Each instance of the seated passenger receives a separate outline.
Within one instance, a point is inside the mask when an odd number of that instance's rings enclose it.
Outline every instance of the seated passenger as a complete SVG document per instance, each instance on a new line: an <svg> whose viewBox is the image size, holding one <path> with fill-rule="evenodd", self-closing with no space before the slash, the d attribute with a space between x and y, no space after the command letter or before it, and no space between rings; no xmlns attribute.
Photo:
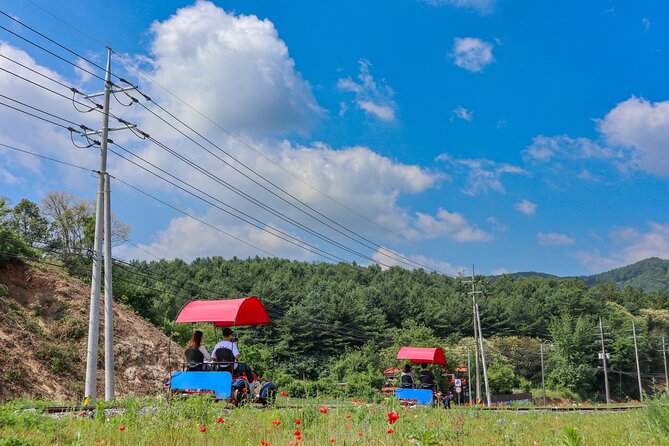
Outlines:
<svg viewBox="0 0 669 446"><path fill-rule="evenodd" d="M227 327L222 330L223 340L216 344L212 353L212 359L217 362L222 364L218 366L217 370L233 371L233 364L235 370L238 366L237 360L238 361L240 354L236 344L232 339L233 331Z"/></svg>
<svg viewBox="0 0 669 446"><path fill-rule="evenodd" d="M404 388L415 388L415 377L412 368L410 364L406 364L403 369L400 379L401 387Z"/></svg>
<svg viewBox="0 0 669 446"><path fill-rule="evenodd" d="M210 355L202 343L202 339L203 335L202 331L197 330L193 332L192 338L187 345L185 353L187 366L189 371L203 371L203 363L210 360Z"/></svg>
<svg viewBox="0 0 669 446"><path fill-rule="evenodd" d="M436 383L434 374L428 369L428 364L424 362L421 365L421 369L418 374L418 378L423 389L431 389L436 390Z"/></svg>

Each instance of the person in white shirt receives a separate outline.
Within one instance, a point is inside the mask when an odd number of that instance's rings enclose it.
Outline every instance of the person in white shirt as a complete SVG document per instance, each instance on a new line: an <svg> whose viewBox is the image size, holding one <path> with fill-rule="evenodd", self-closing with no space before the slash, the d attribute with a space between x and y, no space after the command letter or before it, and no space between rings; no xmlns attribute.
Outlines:
<svg viewBox="0 0 669 446"><path fill-rule="evenodd" d="M210 361L211 357L206 348L202 343L203 333L202 331L198 330L194 331L191 339L187 345L187 349L196 349L200 351L203 355L205 361Z"/></svg>
<svg viewBox="0 0 669 446"><path fill-rule="evenodd" d="M233 331L227 327L222 330L223 340L216 344L213 350L212 355L212 359L216 361L223 361L226 359L217 351L222 348L231 350L234 358L235 368L237 368L237 363L239 359L240 355L238 348L235 342L232 341Z"/></svg>

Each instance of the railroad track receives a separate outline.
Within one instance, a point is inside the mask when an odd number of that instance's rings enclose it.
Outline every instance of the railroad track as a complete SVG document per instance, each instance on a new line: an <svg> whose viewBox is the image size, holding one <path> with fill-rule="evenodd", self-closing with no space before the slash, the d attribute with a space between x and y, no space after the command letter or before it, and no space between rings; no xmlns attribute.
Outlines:
<svg viewBox="0 0 669 446"><path fill-rule="evenodd" d="M525 412L608 412L638 410L645 409L645 405L627 405L619 406L570 406L562 407L556 406L538 407L526 406L482 407L475 409L482 411L502 411ZM40 408L36 407L25 409L30 410L40 411L50 415L70 413L78 413L86 415L92 415L96 408L95 406L49 406ZM304 408L304 406L296 405L287 405L285 406L273 406L277 409L295 409ZM105 410L115 410L122 411L125 409L121 406L105 406Z"/></svg>

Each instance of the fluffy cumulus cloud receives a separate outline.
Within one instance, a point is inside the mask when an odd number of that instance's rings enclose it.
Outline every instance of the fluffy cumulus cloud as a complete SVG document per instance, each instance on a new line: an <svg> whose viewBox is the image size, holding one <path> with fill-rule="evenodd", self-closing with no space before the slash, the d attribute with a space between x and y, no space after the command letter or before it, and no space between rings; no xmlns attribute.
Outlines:
<svg viewBox="0 0 669 446"><path fill-rule="evenodd" d="M473 72L482 72L484 68L494 61L492 44L484 41L478 38L470 37L459 37L454 39L452 53L452 57L455 65L466 70Z"/></svg>
<svg viewBox="0 0 669 446"><path fill-rule="evenodd" d="M543 246L558 246L571 245L574 243L574 239L566 235L558 233L549 233L539 232L537 236L539 244Z"/></svg>
<svg viewBox="0 0 669 446"><path fill-rule="evenodd" d="M420 255L407 255L384 247L376 251L372 257L384 269L391 266L398 266L409 269L422 268L426 270L432 270L451 275L455 275L467 268L460 266L457 267L450 263L441 260L430 258ZM405 258L413 262L413 266L407 266Z"/></svg>
<svg viewBox="0 0 669 446"><path fill-rule="evenodd" d="M525 215L530 216L535 214L538 205L526 199L523 199L515 204L514 207L517 211Z"/></svg>
<svg viewBox="0 0 669 446"><path fill-rule="evenodd" d="M397 106L393 100L394 91L383 79L379 81L375 80L370 71L370 62L364 59L359 60L360 70L356 81L350 77L342 78L338 80L337 87L340 91L354 94L353 105L362 110L368 115L383 121L393 121L395 118L395 113ZM345 114L349 107L347 103L343 102L340 106L340 115Z"/></svg>
<svg viewBox="0 0 669 446"><path fill-rule="evenodd" d="M3 98L3 102L17 109L23 110L61 125L59 126L40 120L5 106L0 106L0 132L3 144L67 161L86 167L96 168L96 151L91 149L80 149L71 144L69 132L61 126L72 126L58 117L93 127L99 126L100 114L94 112L83 114L74 109L69 99L73 95L69 89L57 84L72 85L84 91L79 79L69 79L39 64L27 53L5 42L0 42L0 51L5 57L0 60L0 67L8 71L0 71L0 90L13 99ZM0 182L24 189L30 193L44 193L42 181L35 181L36 178L45 179L48 172L58 173L66 185L74 187L81 186L87 175L58 165L40 160L32 156L4 147L0 146ZM56 116L48 116L15 101L20 101L43 110ZM42 85L66 96L64 98L35 85ZM34 85L16 76L23 77L35 83Z"/></svg>
<svg viewBox="0 0 669 446"><path fill-rule="evenodd" d="M603 253L598 250L580 251L575 254L588 269L594 272L600 272L632 263L651 257L669 258L669 223L649 222L645 231L629 227L616 228L608 235L611 246L608 252Z"/></svg>
<svg viewBox="0 0 669 446"><path fill-rule="evenodd" d="M441 153L436 159L444 162L452 167L454 174L462 175L466 176L465 185L461 192L473 196L491 191L501 193L505 193L505 188L502 182L502 175L528 175L529 173L523 168L506 163L501 163L487 159L460 159L454 158L447 153Z"/></svg>
<svg viewBox="0 0 669 446"><path fill-rule="evenodd" d="M462 106L457 106L453 111L453 116L457 118L465 121L470 122L473 120L473 112L469 110Z"/></svg>
<svg viewBox="0 0 669 446"><path fill-rule="evenodd" d="M434 6L451 6L459 8L471 9L479 12L480 14L485 15L489 14L494 11L496 0L423 0L424 2Z"/></svg>
<svg viewBox="0 0 669 446"><path fill-rule="evenodd" d="M598 129L610 146L627 148L632 150L632 160L638 168L648 173L659 176L669 177L669 101L657 102L653 103L642 98L633 97L618 104L601 119L598 124Z"/></svg>
<svg viewBox="0 0 669 446"><path fill-rule="evenodd" d="M486 242L492 239L491 235L473 226L463 215L457 212L450 212L443 209L439 209L436 216L427 215L422 213L417 213L416 227L419 231L422 238L434 238L442 236L446 236L457 242Z"/></svg>
<svg viewBox="0 0 669 446"><path fill-rule="evenodd" d="M224 10L207 1L199 1L193 5L178 10L173 16L162 22L155 22L152 26L151 58L146 60L152 65L152 77L164 87L207 116L214 117L216 121L233 131L273 134L307 130L311 121L321 113L308 84L295 69L295 64L272 22L252 15L238 15ZM160 98L184 120L205 125L206 121L192 109L165 92L162 88L155 87L150 95Z"/></svg>

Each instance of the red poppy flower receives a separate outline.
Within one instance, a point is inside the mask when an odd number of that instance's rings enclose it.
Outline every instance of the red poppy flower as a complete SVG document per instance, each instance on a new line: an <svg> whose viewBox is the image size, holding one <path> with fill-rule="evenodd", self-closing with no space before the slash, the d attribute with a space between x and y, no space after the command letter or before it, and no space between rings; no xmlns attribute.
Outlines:
<svg viewBox="0 0 669 446"><path fill-rule="evenodd" d="M348 413L346 416L347 419L350 419L351 417L350 413L349 415Z"/></svg>
<svg viewBox="0 0 669 446"><path fill-rule="evenodd" d="M218 423L223 423L224 421L224 419L219 417L216 421Z"/></svg>
<svg viewBox="0 0 669 446"><path fill-rule="evenodd" d="M389 434L395 433L394 432L393 428L388 428L387 431L388 435Z"/></svg>
<svg viewBox="0 0 669 446"><path fill-rule="evenodd" d="M329 410L325 407L322 407L319 409L321 413L326 414L328 411Z"/></svg>
<svg viewBox="0 0 669 446"><path fill-rule="evenodd" d="M296 436L300 436L301 434L302 433L298 430L295 430L293 434Z"/></svg>
<svg viewBox="0 0 669 446"><path fill-rule="evenodd" d="M199 430L201 432L205 432L207 429L204 425L200 427Z"/></svg>
<svg viewBox="0 0 669 446"><path fill-rule="evenodd" d="M346 425L347 429L351 429L352 426L349 424Z"/></svg>
<svg viewBox="0 0 669 446"><path fill-rule="evenodd" d="M398 420L399 416L397 413L393 412L389 412L387 415L388 420L390 424L393 424Z"/></svg>
<svg viewBox="0 0 669 446"><path fill-rule="evenodd" d="M371 410L370 413L372 414L376 414L376 411L375 410Z"/></svg>
<svg viewBox="0 0 669 446"><path fill-rule="evenodd" d="M273 420L272 423L274 425L280 425L281 423L281 421L279 420Z"/></svg>
<svg viewBox="0 0 669 446"><path fill-rule="evenodd" d="M301 424L301 419L296 419L295 422L298 426L299 425Z"/></svg>
<svg viewBox="0 0 669 446"><path fill-rule="evenodd" d="M363 436L363 433L362 432L358 432L358 436L361 437Z"/></svg>
<svg viewBox="0 0 669 446"><path fill-rule="evenodd" d="M263 440L262 439L261 444L263 446L269 446L269 443L267 441Z"/></svg>
<svg viewBox="0 0 669 446"><path fill-rule="evenodd" d="M296 438L297 440L301 440L302 438L301 434L300 436L299 434Z"/></svg>
<svg viewBox="0 0 669 446"><path fill-rule="evenodd" d="M283 390L280 394L280 396L285 397L287 396L287 393L284 391Z"/></svg>
<svg viewBox="0 0 669 446"><path fill-rule="evenodd" d="M331 437L330 440L331 443L334 443L335 439L334 437Z"/></svg>
<svg viewBox="0 0 669 446"><path fill-rule="evenodd" d="M126 426L123 425L119 426L119 430L122 431L126 430L125 429L125 427Z"/></svg>

